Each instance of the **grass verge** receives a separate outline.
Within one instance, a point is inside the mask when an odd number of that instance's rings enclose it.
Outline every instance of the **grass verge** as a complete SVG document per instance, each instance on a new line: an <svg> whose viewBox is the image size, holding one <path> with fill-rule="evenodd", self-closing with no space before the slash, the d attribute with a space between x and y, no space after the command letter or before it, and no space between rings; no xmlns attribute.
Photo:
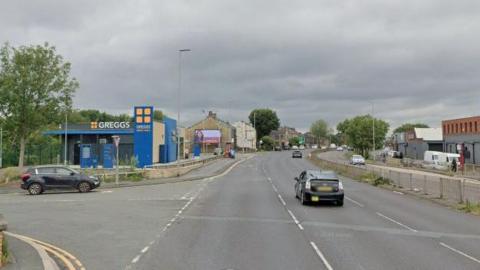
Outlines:
<svg viewBox="0 0 480 270"><path fill-rule="evenodd" d="M462 211L476 215L480 215L480 202L475 203L471 203L471 202L467 200L466 202L462 204L458 204L457 209Z"/></svg>
<svg viewBox="0 0 480 270"><path fill-rule="evenodd" d="M2 245L1 263L0 265L4 265L8 263L9 261L9 257L8 242L4 235Z"/></svg>

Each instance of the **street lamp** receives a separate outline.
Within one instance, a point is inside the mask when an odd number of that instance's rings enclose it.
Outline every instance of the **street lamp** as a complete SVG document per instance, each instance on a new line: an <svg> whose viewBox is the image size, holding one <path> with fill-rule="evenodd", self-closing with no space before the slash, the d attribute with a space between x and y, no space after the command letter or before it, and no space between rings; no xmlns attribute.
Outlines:
<svg viewBox="0 0 480 270"><path fill-rule="evenodd" d="M68 120L68 108L65 113L65 120L64 137L64 165L67 166L67 138Z"/></svg>
<svg viewBox="0 0 480 270"><path fill-rule="evenodd" d="M179 64L178 77L178 82L177 103L177 152L177 163L179 163L180 159L180 120L181 100L181 59L182 53L191 51L191 49L181 49L179 50L178 51L178 60Z"/></svg>
<svg viewBox="0 0 480 270"><path fill-rule="evenodd" d="M370 102L372 106L372 127L373 125L372 132L373 149L373 158L375 161L375 148L376 150L375 143L375 125L374 108L374 103L375 102L371 101Z"/></svg>

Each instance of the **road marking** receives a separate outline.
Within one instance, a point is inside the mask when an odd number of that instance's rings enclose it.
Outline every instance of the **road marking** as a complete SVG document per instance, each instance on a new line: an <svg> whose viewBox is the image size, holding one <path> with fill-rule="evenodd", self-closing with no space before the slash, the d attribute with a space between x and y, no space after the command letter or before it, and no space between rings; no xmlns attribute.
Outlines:
<svg viewBox="0 0 480 270"><path fill-rule="evenodd" d="M299 222L292 212L290 211L292 210L287 209L288 212L296 224L299 224Z"/></svg>
<svg viewBox="0 0 480 270"><path fill-rule="evenodd" d="M285 202L280 194L278 194L278 197L281 202L284 206L286 206L286 202Z"/></svg>
<svg viewBox="0 0 480 270"><path fill-rule="evenodd" d="M272 184L272 187L275 192L278 193L278 190L274 184Z"/></svg>
<svg viewBox="0 0 480 270"><path fill-rule="evenodd" d="M138 255L133 259L132 259L131 263L134 264L138 262L141 256L139 255Z"/></svg>
<svg viewBox="0 0 480 270"><path fill-rule="evenodd" d="M480 260L473 257L467 254L452 247L442 242L440 242L440 246L441 245L446 248L450 249L450 250L459 254L475 262L480 263Z"/></svg>
<svg viewBox="0 0 480 270"><path fill-rule="evenodd" d="M345 199L346 199L355 204L358 205L358 206L363 208L364 206L364 205L346 196L345 195Z"/></svg>
<svg viewBox="0 0 480 270"><path fill-rule="evenodd" d="M300 228L299 229L303 231L305 229L303 227L300 223L296 225Z"/></svg>
<svg viewBox="0 0 480 270"><path fill-rule="evenodd" d="M150 246L146 246L145 248L141 250L141 253L146 253L148 251L149 247Z"/></svg>
<svg viewBox="0 0 480 270"><path fill-rule="evenodd" d="M110 190L104 190L106 191L101 191L101 193L111 193L114 191Z"/></svg>
<svg viewBox="0 0 480 270"><path fill-rule="evenodd" d="M390 221L407 229L413 232L418 232L418 231L408 226L397 221L382 214L378 212L376 212L376 214Z"/></svg>
<svg viewBox="0 0 480 270"><path fill-rule="evenodd" d="M314 242L310 242L310 243L312 247L315 251L316 253L322 261L325 266L328 270L333 270L332 266L329 263L326 259L325 257Z"/></svg>
<svg viewBox="0 0 480 270"><path fill-rule="evenodd" d="M404 195L404 193L398 191L394 191L392 192L400 195Z"/></svg>
<svg viewBox="0 0 480 270"><path fill-rule="evenodd" d="M42 261L43 267L44 270L59 270L59 268L55 261L54 261L40 245L34 242L24 238L8 232L4 232L5 234L18 239L31 245L37 252Z"/></svg>
<svg viewBox="0 0 480 270"><path fill-rule="evenodd" d="M272 179L270 177L266 178L270 181L272 181Z"/></svg>

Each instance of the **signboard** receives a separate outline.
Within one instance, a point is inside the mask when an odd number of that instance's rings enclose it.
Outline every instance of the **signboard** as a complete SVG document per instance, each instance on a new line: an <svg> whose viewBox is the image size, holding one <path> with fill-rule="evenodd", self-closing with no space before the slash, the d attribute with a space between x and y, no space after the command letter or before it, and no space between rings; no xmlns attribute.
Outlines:
<svg viewBox="0 0 480 270"><path fill-rule="evenodd" d="M220 130L195 130L194 137L194 142L197 143L213 144L217 144L220 143L221 138L221 134Z"/></svg>
<svg viewBox="0 0 480 270"><path fill-rule="evenodd" d="M136 106L134 109L134 156L138 159L137 167L141 168L145 166L152 165L153 159L153 114L154 108L151 106Z"/></svg>
<svg viewBox="0 0 480 270"><path fill-rule="evenodd" d="M115 146L118 148L120 141L120 136L112 136Z"/></svg>
<svg viewBox="0 0 480 270"><path fill-rule="evenodd" d="M131 127L131 123L129 122L91 122L90 124L90 128L93 129L128 129Z"/></svg>

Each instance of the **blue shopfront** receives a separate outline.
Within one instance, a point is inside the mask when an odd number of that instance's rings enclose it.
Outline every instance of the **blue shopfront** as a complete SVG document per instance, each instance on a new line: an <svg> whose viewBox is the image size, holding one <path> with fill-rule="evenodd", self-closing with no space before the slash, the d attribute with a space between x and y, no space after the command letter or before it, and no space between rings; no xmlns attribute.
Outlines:
<svg viewBox="0 0 480 270"><path fill-rule="evenodd" d="M135 162L139 168L147 167L156 163L166 163L175 161L177 157L176 152L176 121L165 116L162 122L153 121L153 114L154 108L151 106L136 106L134 109L134 115L131 122L95 122L79 124L71 124L64 126L57 130L51 130L44 133L46 135L61 137L63 144L67 140L67 160L69 164L79 165L82 167L97 167L112 168L116 161L116 153L117 149L113 137L117 135L120 139L118 150L118 155L121 164L127 165ZM62 150L62 161L64 155Z"/></svg>

